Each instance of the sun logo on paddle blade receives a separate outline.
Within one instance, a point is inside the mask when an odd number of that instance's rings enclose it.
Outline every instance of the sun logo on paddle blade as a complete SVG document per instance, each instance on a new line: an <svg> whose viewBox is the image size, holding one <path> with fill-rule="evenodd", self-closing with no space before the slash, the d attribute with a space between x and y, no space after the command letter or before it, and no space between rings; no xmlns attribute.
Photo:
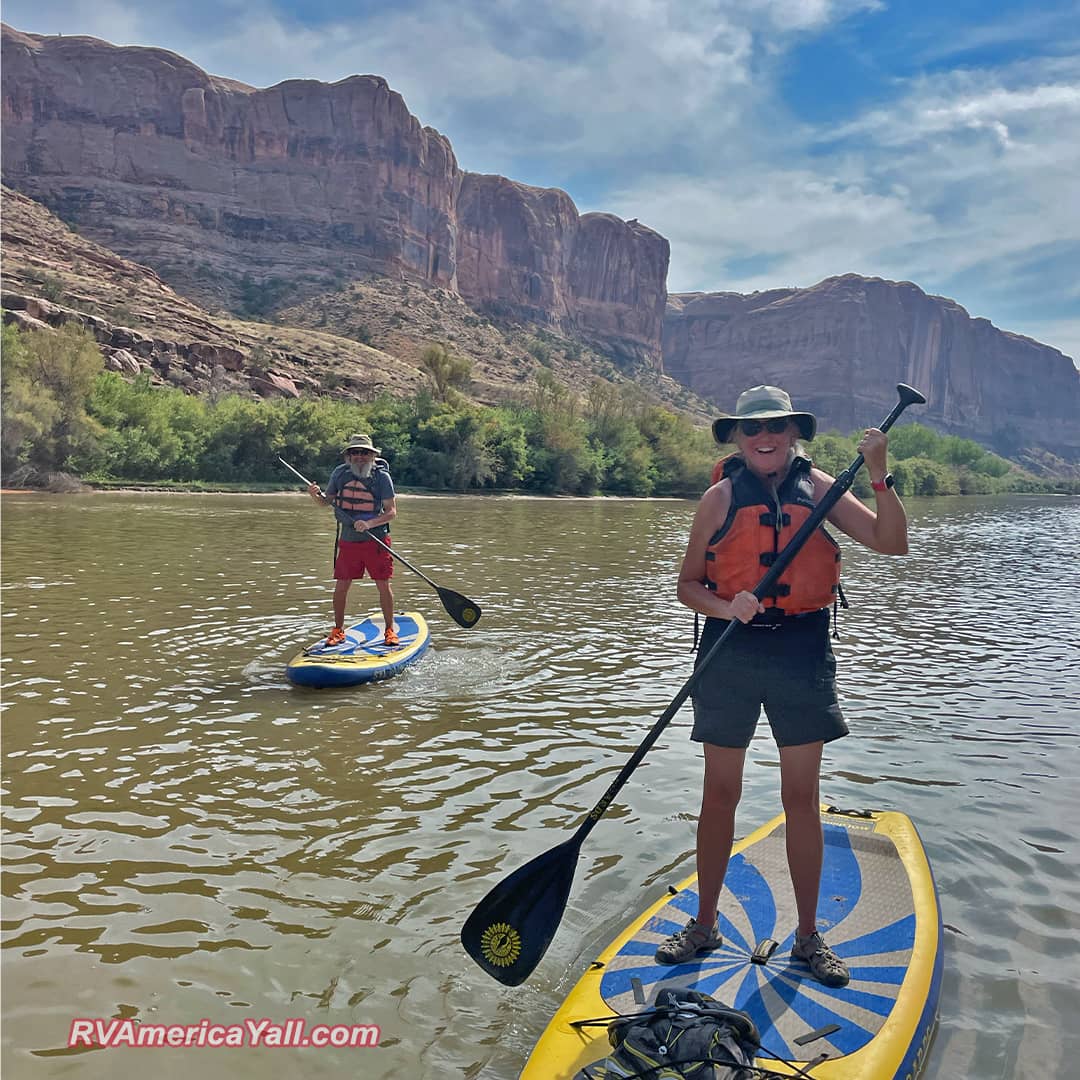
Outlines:
<svg viewBox="0 0 1080 1080"><path fill-rule="evenodd" d="M480 945L483 956L492 966L503 967L509 966L517 961L521 952L521 937L517 930L507 923L496 923L491 925L482 932Z"/></svg>
<svg viewBox="0 0 1080 1080"><path fill-rule="evenodd" d="M475 610L470 607L462 609L461 615L464 622L471 625L473 623L477 620L478 616Z"/></svg>

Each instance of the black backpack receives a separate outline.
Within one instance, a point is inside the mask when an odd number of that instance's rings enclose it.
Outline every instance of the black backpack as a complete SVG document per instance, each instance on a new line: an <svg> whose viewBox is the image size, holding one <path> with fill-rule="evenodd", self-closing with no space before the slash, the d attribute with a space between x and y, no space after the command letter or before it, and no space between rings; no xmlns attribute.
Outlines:
<svg viewBox="0 0 1080 1080"><path fill-rule="evenodd" d="M752 1019L744 1012L726 1007L708 995L691 989L665 988L658 993L654 1007L641 1013L617 1018L608 1025L612 1053L605 1059L585 1067L576 1074L574 1080L747 1080L759 1075L752 1062L760 1047L760 1036Z"/></svg>

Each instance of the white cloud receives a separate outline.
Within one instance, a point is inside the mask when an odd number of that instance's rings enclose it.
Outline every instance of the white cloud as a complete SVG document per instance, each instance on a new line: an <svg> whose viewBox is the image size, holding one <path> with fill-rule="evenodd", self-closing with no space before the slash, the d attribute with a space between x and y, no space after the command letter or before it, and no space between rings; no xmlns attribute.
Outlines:
<svg viewBox="0 0 1080 1080"><path fill-rule="evenodd" d="M876 109L857 121L839 128L831 134L833 138L868 137L881 146L901 146L940 134L985 127L1004 128L1011 122L1041 124L1059 115L1066 118L1080 114L1080 84L1042 84L1015 90L1000 86L970 86L971 77L965 74L938 78L918 84L901 102L892 104L886 109Z"/></svg>
<svg viewBox="0 0 1080 1080"><path fill-rule="evenodd" d="M700 137L713 138L735 129L761 95L759 52L773 40L811 32L856 10L874 6L876 0L624 0L554 0L539 6L528 0L475 0L449 5L436 0L369 10L344 5L333 23L303 25L279 11L271 1L225 4L214 11L206 0L145 5L107 0L100 7L83 0L6 0L6 18L22 29L87 33L119 43L157 44L182 53L209 71L262 87L298 75L331 81L356 73L383 74L421 120L447 132L467 168L509 170L517 157L553 156L586 168L618 158L682 153Z"/></svg>
<svg viewBox="0 0 1080 1080"><path fill-rule="evenodd" d="M940 67L945 60L952 59L961 66L978 50L989 48L1027 54L1045 49L1046 43L1050 43L1060 56L1074 56L1080 43L1080 5L1074 0L1060 1L1052 4L1032 5L1008 13L964 23L955 21L950 24L948 33L937 33L920 48L917 59L924 65Z"/></svg>
<svg viewBox="0 0 1080 1080"><path fill-rule="evenodd" d="M161 44L139 38L139 28L142 21L138 7L124 0L64 0L58 3L51 0L35 3L22 0L4 3L3 17L5 23L25 32L90 36L117 43Z"/></svg>
<svg viewBox="0 0 1080 1080"><path fill-rule="evenodd" d="M885 6L881 0L759 0L747 6L764 8L775 28L783 30L790 29L807 30L820 28L828 24L839 21L856 12L877 10Z"/></svg>
<svg viewBox="0 0 1080 1080"><path fill-rule="evenodd" d="M1073 72L1057 60L1049 65L1023 64L998 72L951 72L898 87L893 99L836 128L789 127L771 143L756 139L751 156L729 155L712 179L653 171L613 193L612 210L648 222L672 241L671 290L740 290L807 285L845 271L913 281L928 291L952 296L974 313L1021 333L1045 332L1048 342L1076 357L1076 261L1080 253L1080 63ZM1061 318L1045 317L1053 307L1064 312Z"/></svg>
<svg viewBox="0 0 1080 1080"><path fill-rule="evenodd" d="M671 290L720 288L748 291L788 285L805 285L837 272L885 273L885 265L867 265L867 253L873 249L900 246L933 228L933 218L909 205L902 192L877 193L852 182L825 179L807 168L772 168L762 175L746 168L709 182L696 177L657 177L653 186L632 188L614 196L614 212L647 221L668 237L672 245ZM724 271L725 262L760 262L761 269L732 276Z"/></svg>

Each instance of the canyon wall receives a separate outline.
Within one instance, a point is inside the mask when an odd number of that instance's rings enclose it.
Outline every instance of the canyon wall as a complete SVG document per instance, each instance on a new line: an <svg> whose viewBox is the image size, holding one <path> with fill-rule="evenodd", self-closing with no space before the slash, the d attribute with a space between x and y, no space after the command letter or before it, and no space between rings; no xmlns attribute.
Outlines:
<svg viewBox="0 0 1080 1080"><path fill-rule="evenodd" d="M180 56L157 48L119 47L92 38L28 35L3 27L3 182L41 202L68 223L119 254L151 266L175 287L208 306L230 306L245 287L269 281L311 291L369 272L418 280L458 293L469 303L544 323L610 350L658 365L668 257L668 242L650 229L606 215L580 215L568 195L460 170L448 139L410 114L402 98L380 76L356 75L333 84L293 79L262 90L208 74Z"/></svg>
<svg viewBox="0 0 1080 1080"><path fill-rule="evenodd" d="M1010 452L1015 445L1042 445L1073 461L1080 460L1080 374L1070 359L1052 347L999 329L984 318L973 318L953 300L929 295L913 284L850 274L827 279L810 288L774 290L747 295L733 293L671 294L662 333L665 372L729 412L742 389L765 382L787 388L798 408L816 413L823 427L849 431L878 422L895 402L895 383L913 384L928 397L928 406L911 409L906 418Z"/></svg>

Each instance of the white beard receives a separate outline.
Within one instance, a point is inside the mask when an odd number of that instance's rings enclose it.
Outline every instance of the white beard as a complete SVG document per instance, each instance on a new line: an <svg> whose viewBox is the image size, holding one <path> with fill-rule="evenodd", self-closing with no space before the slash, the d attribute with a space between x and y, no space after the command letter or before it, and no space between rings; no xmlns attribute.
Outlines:
<svg viewBox="0 0 1080 1080"><path fill-rule="evenodd" d="M373 461L368 460L361 464L356 464L354 461L349 463L350 469L354 476L360 479L367 479L371 475L374 465Z"/></svg>

